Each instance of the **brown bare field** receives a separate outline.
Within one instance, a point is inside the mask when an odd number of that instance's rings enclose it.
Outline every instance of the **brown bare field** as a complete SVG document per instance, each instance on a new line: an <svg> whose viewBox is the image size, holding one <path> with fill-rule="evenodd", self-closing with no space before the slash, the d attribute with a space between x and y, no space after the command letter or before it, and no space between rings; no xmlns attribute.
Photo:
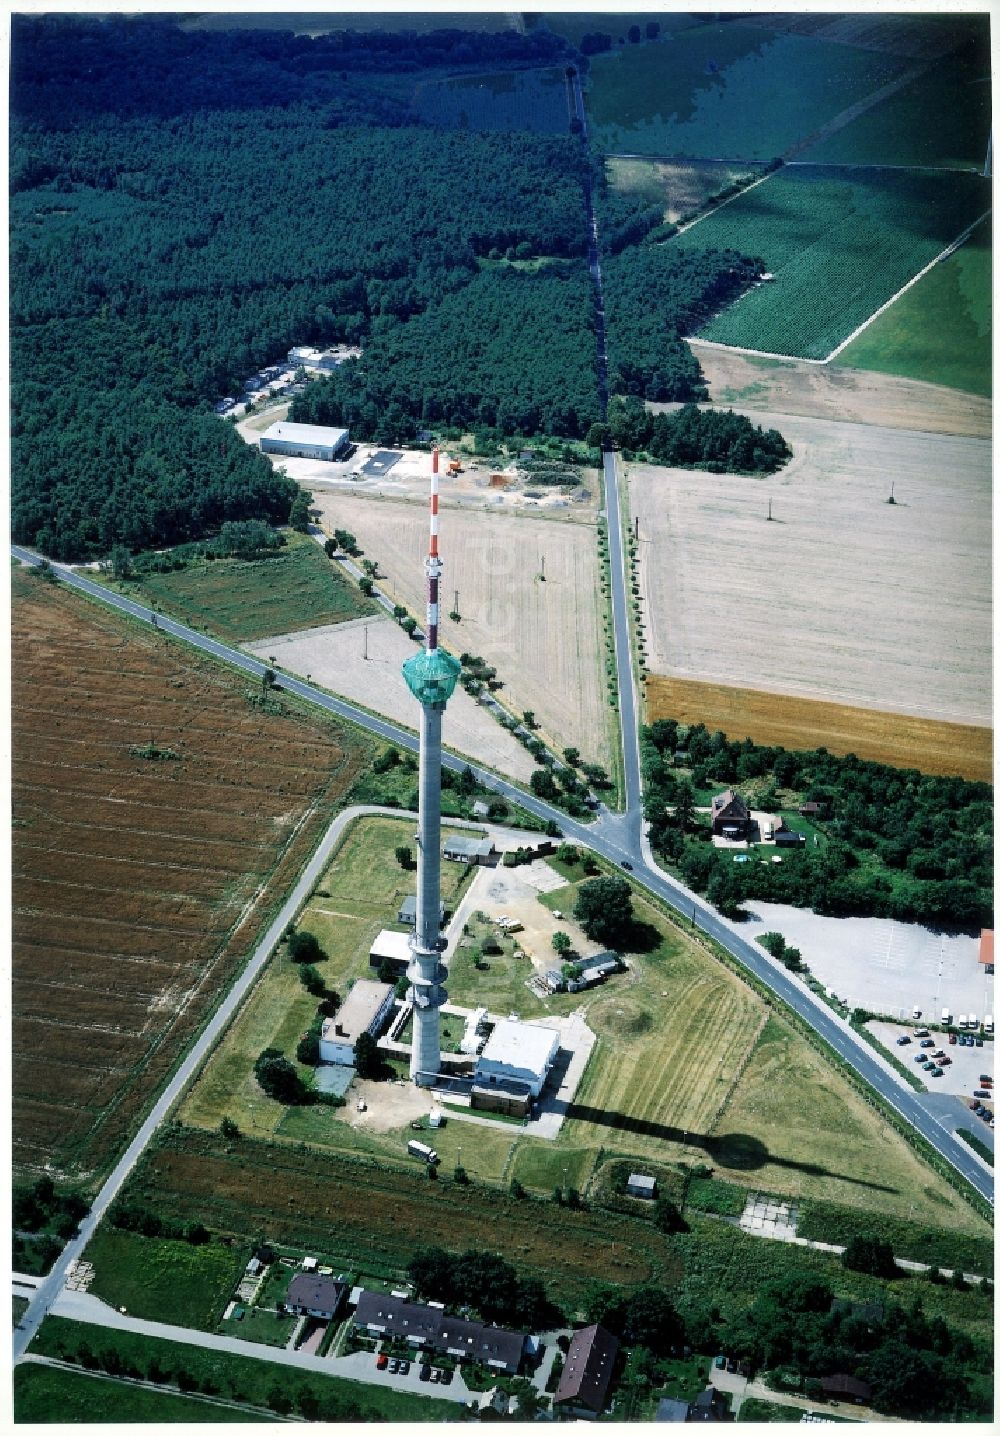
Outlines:
<svg viewBox="0 0 1000 1436"><path fill-rule="evenodd" d="M311 679L331 691L416 732L419 722L419 707L402 678L402 663L417 651L415 644L392 619L384 615L367 620L359 619L329 627L302 630L242 646L261 657L274 655L281 668ZM527 751L460 687L449 703L443 722L443 742L448 748L522 782L528 782L535 765Z"/></svg>
<svg viewBox="0 0 1000 1436"><path fill-rule="evenodd" d="M992 781L993 734L990 728L954 724L774 693L651 675L646 682L646 721L669 717L685 723L703 722L710 731L722 730L732 739L752 738L758 744L779 745L790 750L823 746L837 755L852 753L861 758L897 766L912 766L924 773Z"/></svg>
<svg viewBox="0 0 1000 1436"><path fill-rule="evenodd" d="M611 765L611 746L603 668L599 564L594 532L589 525L512 514L459 511L444 501L441 526L445 572L442 588L442 641L455 652L478 653L494 666L505 685L499 697L516 711L533 710L544 738L557 747L576 745L587 760ZM425 505L354 496L318 494L315 498L326 528L343 527L354 533L368 557L377 559L387 579L379 586L418 616L424 610L423 561L427 545L427 515ZM460 625L447 619L458 590Z"/></svg>
<svg viewBox="0 0 1000 1436"><path fill-rule="evenodd" d="M693 339L691 347L704 372L712 403L752 410L926 432L990 439L992 431L992 406L990 400L939 385L887 375L845 369L835 365L818 365L795 359L773 360L712 346Z"/></svg>
<svg viewBox="0 0 1000 1436"><path fill-rule="evenodd" d="M247 703L245 680L56 586L14 573L12 611L14 1156L21 1170L47 1170L86 1182L99 1177L130 1136L136 1121L245 957L278 896L282 894L366 760L366 741L284 709L263 713ZM180 755L178 760L149 761L129 751L153 742Z"/></svg>
<svg viewBox="0 0 1000 1436"><path fill-rule="evenodd" d="M639 565L649 670L663 676L783 694L981 727L992 721L991 666L990 509L991 453L988 441L755 412L752 418L785 434L795 455L785 469L765 479L629 465L630 501L640 529Z"/></svg>

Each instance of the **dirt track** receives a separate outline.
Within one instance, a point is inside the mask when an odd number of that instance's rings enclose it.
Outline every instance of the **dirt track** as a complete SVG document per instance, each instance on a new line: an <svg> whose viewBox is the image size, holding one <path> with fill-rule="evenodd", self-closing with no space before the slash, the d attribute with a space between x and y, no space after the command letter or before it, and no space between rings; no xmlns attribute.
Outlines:
<svg viewBox="0 0 1000 1436"><path fill-rule="evenodd" d="M992 407L988 399L919 381L855 370L839 365L815 365L796 360L767 360L691 341L691 347L704 372L713 404L749 409L924 432L990 438Z"/></svg>
<svg viewBox="0 0 1000 1436"><path fill-rule="evenodd" d="M772 691L962 723L987 725L991 722L990 445L982 440L753 412L754 421L781 429L793 447L794 459L780 475L761 479L629 465L631 510L640 523L640 577L651 671L670 676ZM767 522L768 500L773 499L773 522ZM896 503L886 503L894 482Z"/></svg>

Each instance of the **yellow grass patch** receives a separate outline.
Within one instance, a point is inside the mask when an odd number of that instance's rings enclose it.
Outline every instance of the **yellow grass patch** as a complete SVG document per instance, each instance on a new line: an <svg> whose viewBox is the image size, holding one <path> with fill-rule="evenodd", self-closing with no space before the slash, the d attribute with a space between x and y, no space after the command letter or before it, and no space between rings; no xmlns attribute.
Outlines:
<svg viewBox="0 0 1000 1436"><path fill-rule="evenodd" d="M647 722L670 717L685 723L703 722L710 732L721 729L731 739L751 738L757 743L779 745L789 749L812 749L822 745L835 754L853 753L861 758L903 767L914 767L924 773L992 781L992 729L724 685L652 675L646 679Z"/></svg>

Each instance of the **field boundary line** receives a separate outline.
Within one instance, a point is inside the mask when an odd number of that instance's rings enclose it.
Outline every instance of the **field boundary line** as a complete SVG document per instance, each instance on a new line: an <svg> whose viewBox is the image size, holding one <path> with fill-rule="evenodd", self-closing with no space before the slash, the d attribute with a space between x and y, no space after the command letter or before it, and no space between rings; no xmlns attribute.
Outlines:
<svg viewBox="0 0 1000 1436"><path fill-rule="evenodd" d="M957 250L969 237L975 228L991 215L992 206L976 219L953 241L912 278L833 350L822 363L830 363L859 335L936 265Z"/></svg>
<svg viewBox="0 0 1000 1436"><path fill-rule="evenodd" d="M752 1040L737 1067L730 1082L729 1086L717 1111L708 1135L713 1135L726 1112L738 1084L751 1060L758 1048L762 1034L772 1015L770 1008L765 1007Z"/></svg>
<svg viewBox="0 0 1000 1436"><path fill-rule="evenodd" d="M815 359L804 356L767 351L710 340L693 333L683 336L686 343L694 343L721 351L775 360L808 364L822 367L833 362L845 348L934 267L953 253L967 240L975 228L992 214L992 206L979 216L938 254L822 359ZM692 223L697 223L710 216L705 215Z"/></svg>
<svg viewBox="0 0 1000 1436"><path fill-rule="evenodd" d="M677 226L676 234L685 233L703 221L715 215L723 208L744 196L754 188L762 184L781 170L774 170L764 174L738 190L735 194L708 209L686 224ZM665 245L670 243L670 238L660 242Z"/></svg>

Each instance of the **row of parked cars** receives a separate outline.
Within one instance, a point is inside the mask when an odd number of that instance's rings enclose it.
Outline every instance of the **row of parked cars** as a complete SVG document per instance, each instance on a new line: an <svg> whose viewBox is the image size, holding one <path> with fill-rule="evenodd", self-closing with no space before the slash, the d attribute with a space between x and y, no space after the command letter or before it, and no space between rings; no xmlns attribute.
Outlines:
<svg viewBox="0 0 1000 1436"><path fill-rule="evenodd" d="M969 1104L971 1110L982 1120L988 1125L992 1127L994 1124L994 1115L989 1109L982 1105L982 1101L973 1099ZM992 1096L992 1092L988 1094L979 1093L975 1094L977 1099L984 1095Z"/></svg>
<svg viewBox="0 0 1000 1436"><path fill-rule="evenodd" d="M409 1373L411 1364L409 1360L404 1358L389 1357L386 1353L379 1353L376 1358L376 1366L378 1370L384 1370L391 1374L399 1374L404 1375ZM433 1367L426 1361L421 1364L419 1371L419 1380L424 1381L429 1381L433 1383L450 1384L454 1376L450 1369Z"/></svg>

